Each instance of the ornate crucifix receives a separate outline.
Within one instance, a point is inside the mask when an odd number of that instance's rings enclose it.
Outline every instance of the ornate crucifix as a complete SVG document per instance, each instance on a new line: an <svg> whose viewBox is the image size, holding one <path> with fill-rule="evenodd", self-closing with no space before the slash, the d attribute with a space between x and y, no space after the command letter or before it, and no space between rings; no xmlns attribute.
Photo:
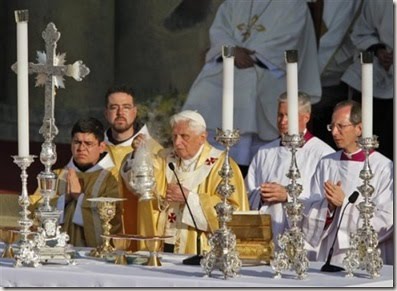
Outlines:
<svg viewBox="0 0 397 291"><path fill-rule="evenodd" d="M58 56L56 54L57 41L59 40L61 34L53 23L49 23L44 31L43 30L42 36L45 42L46 52L42 54L38 53L39 59L39 63L36 64L29 62L29 74L37 73L36 80L36 86L45 85L45 109L43 121L43 124L39 131L47 142L51 142L58 133L58 129L55 124L54 112L55 102L55 86L64 88L63 81L63 76L73 77L76 81L80 81L91 72L89 68L85 66L81 60L77 61L72 65L64 65L65 59L65 54ZM16 72L17 64L16 62L12 67L12 71Z"/></svg>
<svg viewBox="0 0 397 291"><path fill-rule="evenodd" d="M56 27L53 23L49 23L41 35L45 41L46 53L38 52L38 63L29 63L29 74L36 73L36 86L45 85L45 109L44 113L43 124L39 131L44 137L44 141L40 155L40 160L46 168L37 176L38 180L40 192L44 199L42 204L36 212L36 216L41 222L41 226L39 227L33 243L37 249L40 260L45 262L49 259L61 259L65 260L69 263L73 263L70 254L69 245L66 244L69 239L68 235L59 231L60 227L57 223L62 212L50 205L50 198L55 195L57 183L57 175L51 171L51 167L55 164L57 156L55 146L53 140L58 133L58 129L55 124L54 112L55 102L55 87L64 87L63 82L63 76L73 77L76 81L81 81L90 71L80 60L71 65L64 65L65 59L65 54L56 55L56 48L60 35ZM17 62L11 68L17 73Z"/></svg>

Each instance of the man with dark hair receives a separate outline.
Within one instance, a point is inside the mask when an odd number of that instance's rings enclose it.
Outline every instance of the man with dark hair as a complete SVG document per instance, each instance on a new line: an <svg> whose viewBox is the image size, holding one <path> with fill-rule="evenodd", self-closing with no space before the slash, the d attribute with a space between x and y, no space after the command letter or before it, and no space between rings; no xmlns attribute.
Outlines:
<svg viewBox="0 0 397 291"><path fill-rule="evenodd" d="M106 151L106 145L104 141L104 128L102 124L99 120L90 117L81 119L74 124L71 133L71 145L72 157L68 164L62 169L58 169L54 171L58 178L58 186L56 196L55 196L58 209L63 211L60 221L64 229L70 237L70 243L75 246L84 246L95 247L101 244L102 240L101 236L102 230L100 218L95 204L87 200L88 198L101 197L110 197L119 198L117 178L118 173L110 156ZM111 233L116 233L121 231L121 215L120 206L117 206L116 214L115 218L111 221L112 226ZM36 204L41 198L40 190L36 190L35 194L30 196L32 204Z"/></svg>
<svg viewBox="0 0 397 291"><path fill-rule="evenodd" d="M326 261L328 253L336 234L338 224L341 223L334 248L332 260L332 264L341 264L350 246L350 233L355 232L362 224L358 208L353 205L347 207L344 216L348 216L342 220L341 211L347 204L349 197L357 188L363 184L363 180L359 177L360 171L364 168L365 154L357 142L362 133L361 110L359 103L352 101L344 101L336 104L332 117L332 123L328 125L328 130L331 132L336 145L340 150L321 159L312 180L311 189L311 195L320 197L304 210L303 229L307 242L313 247L318 249L313 260ZM377 151L372 151L369 156L369 162L373 176L369 183L375 188L370 200L374 203L374 213L371 222L378 236L382 259L385 264L393 264L394 258L393 233L393 163ZM357 205L365 199L361 194L355 204Z"/></svg>
<svg viewBox="0 0 397 291"><path fill-rule="evenodd" d="M115 163L115 167L119 170L122 163L127 154L133 152L133 141L135 144L145 142L150 151L156 152L163 147L155 140L151 136L146 125L143 124L137 120L137 113L138 109L134 99L135 95L133 89L127 86L115 86L108 89L106 94L105 117L110 126L106 131L105 136L105 142L107 145L107 149ZM124 233L137 234L136 218L137 208L137 198L129 192L121 181L119 190L127 200L123 202L123 217ZM135 241L130 249L135 250ZM116 177L119 181L119 176Z"/></svg>

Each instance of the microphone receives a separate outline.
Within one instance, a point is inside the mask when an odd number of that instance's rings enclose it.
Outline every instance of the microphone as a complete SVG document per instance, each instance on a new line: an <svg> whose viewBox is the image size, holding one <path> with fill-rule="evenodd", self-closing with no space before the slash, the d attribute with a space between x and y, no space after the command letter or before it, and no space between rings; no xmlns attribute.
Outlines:
<svg viewBox="0 0 397 291"><path fill-rule="evenodd" d="M326 263L322 266L321 271L326 272L337 272L344 271L345 269L341 267L332 265L330 263L334 249L334 244L335 244L338 233L343 217L345 211L347 207L350 203L353 204L355 203L359 195L359 191L355 191L348 197L348 202L343 209L339 223L337 227L337 228L333 242L329 251L329 252Z"/></svg>
<svg viewBox="0 0 397 291"><path fill-rule="evenodd" d="M190 207L187 201L187 199L184 193L183 188L177 175L175 171L175 167L173 163L170 162L168 165L174 174L177 180L177 184L179 185L181 192L188 210L193 222L195 229L196 230L198 234L197 235L196 244L197 250L196 248L197 255L184 259L182 262L187 265L200 265L200 262L203 256L201 255L200 254L201 246L201 242L200 238L201 236L201 232L198 228L192 212Z"/></svg>

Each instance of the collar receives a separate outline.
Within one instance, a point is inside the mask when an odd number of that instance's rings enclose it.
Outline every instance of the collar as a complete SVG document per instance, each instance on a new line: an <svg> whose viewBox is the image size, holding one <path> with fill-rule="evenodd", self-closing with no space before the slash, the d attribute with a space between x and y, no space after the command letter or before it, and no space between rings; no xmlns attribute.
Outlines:
<svg viewBox="0 0 397 291"><path fill-rule="evenodd" d="M115 145L120 145L127 142L128 140L128 143L126 144L130 145L134 137L142 130L145 125L137 121L134 121L133 126L134 132L132 136L122 141L118 141L113 138L111 128L108 128L105 132L105 142L108 143Z"/></svg>
<svg viewBox="0 0 397 291"><path fill-rule="evenodd" d="M365 161L365 152L361 149L359 149L359 150L353 153L347 153L343 151L342 151L341 155L340 160L345 160L352 161L361 162ZM370 154L371 154L375 151L373 150L374 149L370 150Z"/></svg>
<svg viewBox="0 0 397 291"><path fill-rule="evenodd" d="M196 162L201 154L203 150L204 146L203 144L199 149L198 151L195 155L195 156L190 159L185 159L187 160L181 159L180 158L181 164L183 164L184 166L188 166L190 169L190 166Z"/></svg>
<svg viewBox="0 0 397 291"><path fill-rule="evenodd" d="M71 168L76 170L76 172L83 172L87 173L94 172L100 170L107 169L111 168L115 166L110 156L106 151L105 154L98 162L98 163L83 171L76 166L73 160L73 157L71 158L69 162L66 166L67 168Z"/></svg>

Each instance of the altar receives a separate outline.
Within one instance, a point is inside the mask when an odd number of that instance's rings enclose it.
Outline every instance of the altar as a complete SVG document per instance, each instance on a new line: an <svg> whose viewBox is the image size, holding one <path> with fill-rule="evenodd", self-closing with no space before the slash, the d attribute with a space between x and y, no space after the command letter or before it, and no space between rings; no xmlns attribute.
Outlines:
<svg viewBox="0 0 397 291"><path fill-rule="evenodd" d="M87 257L88 250L78 250L78 256L75 260L76 265L68 265L56 263L49 263L36 268L30 267L13 267L14 259L0 259L1 277L0 287L183 287L187 288L198 287L236 287L240 288L267 287L330 287L334 288L347 287L393 287L393 266L387 264L382 268L380 277L372 280L365 271L357 271L354 278L345 278L345 272L333 273L319 272L323 262L310 262L307 279L301 280L297 279L294 271L286 271L280 279L273 279L274 272L269 265L247 265L242 267L238 276L234 278L229 278L225 280L223 274L219 271L212 272L212 277L204 277L205 274L201 266L182 265L182 261L186 256L164 253L160 254L162 267L151 267L137 264L123 265L117 265L112 262L101 259ZM148 252L138 252L137 254L145 256Z"/></svg>

